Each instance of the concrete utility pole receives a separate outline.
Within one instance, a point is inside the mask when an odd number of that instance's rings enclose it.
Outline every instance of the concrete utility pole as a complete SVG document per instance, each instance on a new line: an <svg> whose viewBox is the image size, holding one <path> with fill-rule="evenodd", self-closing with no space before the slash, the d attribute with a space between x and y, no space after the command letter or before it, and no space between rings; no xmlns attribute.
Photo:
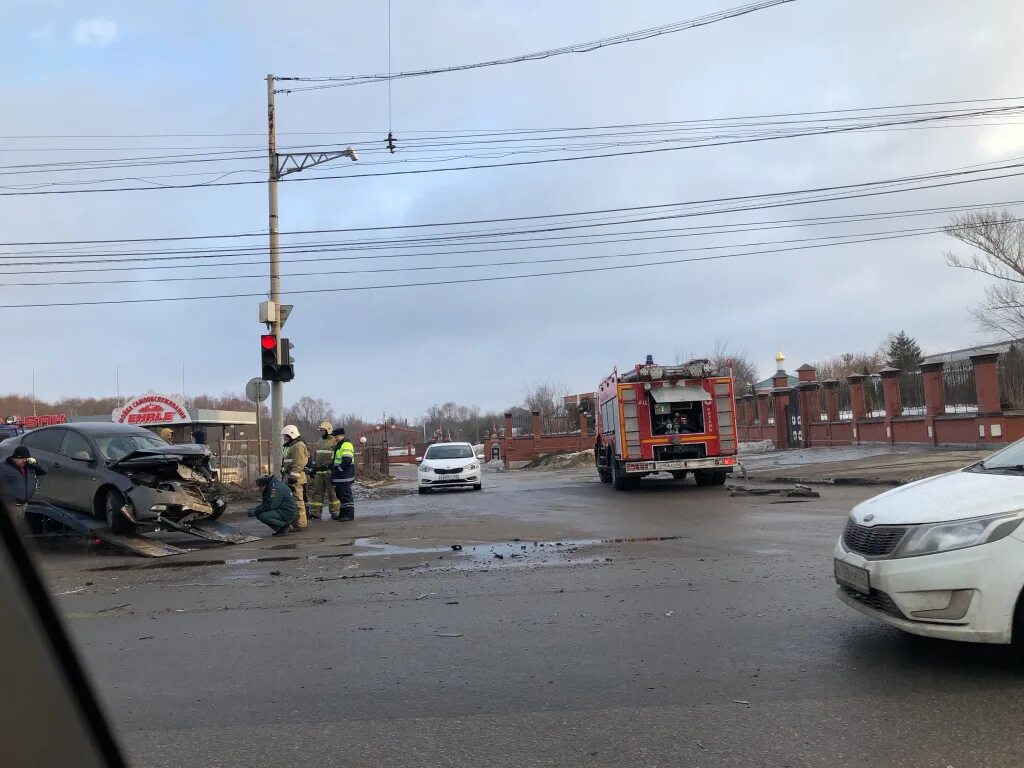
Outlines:
<svg viewBox="0 0 1024 768"><path fill-rule="evenodd" d="M269 171L268 184L269 223L270 301L279 308L273 315L271 330L275 337L280 340L281 326L280 297L279 225L278 194L279 170L276 146L275 101L275 76L267 74L267 103ZM275 474L280 471L282 456L282 446L281 435L284 425L283 420L283 382L271 382L270 474ZM281 363L281 351L279 343L277 351L277 363Z"/></svg>
<svg viewBox="0 0 1024 768"><path fill-rule="evenodd" d="M282 364L281 332L291 307L282 305L280 299L279 221L278 202L278 183L283 176L344 157L354 161L359 160L356 152L351 146L344 149L303 153L277 153L276 146L275 88L278 78L269 73L266 77L267 85L268 152L269 171L268 180L270 293L269 300L272 310L272 315L268 323L278 343L276 354L277 364ZM283 446L281 436L284 425L283 382L271 381L271 404L270 473L280 472Z"/></svg>

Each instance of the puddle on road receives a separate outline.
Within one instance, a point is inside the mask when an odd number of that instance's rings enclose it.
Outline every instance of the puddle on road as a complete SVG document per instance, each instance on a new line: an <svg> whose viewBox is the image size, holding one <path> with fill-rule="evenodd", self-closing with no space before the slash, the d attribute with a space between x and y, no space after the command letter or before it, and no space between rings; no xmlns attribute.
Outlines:
<svg viewBox="0 0 1024 768"><path fill-rule="evenodd" d="M633 543L661 542L690 538L685 536L667 536L629 537L601 539L573 539L549 541L515 539L511 541L458 544L443 546L410 547L377 542L375 538L361 538L333 546L353 546L357 551L338 553L316 553L309 555L276 555L239 558L192 560L171 560L103 566L85 569L91 572L187 568L226 565L236 566L267 563L345 558L383 558L422 555L450 556L443 566L447 568L478 568L483 563L495 565L554 564L549 558L561 555L569 555L591 547ZM399 566L397 570L410 570L437 567L432 563L422 563L417 565ZM295 549L294 544L271 546L268 550ZM562 564L577 562L596 562L591 559L574 561L563 559Z"/></svg>

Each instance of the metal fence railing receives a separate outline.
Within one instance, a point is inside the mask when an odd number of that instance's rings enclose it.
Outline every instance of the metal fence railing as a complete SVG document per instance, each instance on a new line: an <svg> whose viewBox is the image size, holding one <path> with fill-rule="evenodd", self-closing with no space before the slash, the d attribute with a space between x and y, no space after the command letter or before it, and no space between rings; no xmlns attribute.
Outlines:
<svg viewBox="0 0 1024 768"><path fill-rule="evenodd" d="M837 388L838 410L838 417L840 421L850 421L853 417L850 386L848 381L842 380Z"/></svg>
<svg viewBox="0 0 1024 768"><path fill-rule="evenodd" d="M771 425L775 424L774 394L770 393L766 397L767 403L767 424Z"/></svg>
<svg viewBox="0 0 1024 768"><path fill-rule="evenodd" d="M1024 356L1014 344L1008 352L1000 356L998 369L1001 406L1004 410L1019 410L1024 409Z"/></svg>
<svg viewBox="0 0 1024 768"><path fill-rule="evenodd" d="M872 375L863 380L863 387L865 399L865 409L867 418L876 418L885 416L885 410L883 389L880 376Z"/></svg>
<svg viewBox="0 0 1024 768"><path fill-rule="evenodd" d="M825 422L829 421L828 406L828 390L824 387L819 385L818 389L817 406L817 414L812 414L821 422Z"/></svg>
<svg viewBox="0 0 1024 768"><path fill-rule="evenodd" d="M900 371L898 382L902 410L905 415L923 414L925 410L925 396L923 376L919 370Z"/></svg>
<svg viewBox="0 0 1024 768"><path fill-rule="evenodd" d="M946 362L943 368L943 390L946 413L972 413L978 411L977 394L975 379L974 366L970 360Z"/></svg>
<svg viewBox="0 0 1024 768"><path fill-rule="evenodd" d="M270 445L268 440L259 441L255 439L239 439L233 440L223 439L209 446L214 454L210 463L218 473L221 482L242 485L254 484L259 474L269 473L269 459Z"/></svg>

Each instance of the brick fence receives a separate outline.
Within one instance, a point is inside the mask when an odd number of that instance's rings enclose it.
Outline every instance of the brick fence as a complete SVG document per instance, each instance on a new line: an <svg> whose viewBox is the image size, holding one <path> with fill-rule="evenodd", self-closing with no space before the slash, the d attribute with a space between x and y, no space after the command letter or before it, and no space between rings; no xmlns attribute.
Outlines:
<svg viewBox="0 0 1024 768"><path fill-rule="evenodd" d="M999 447L1024 437L1024 412L1002 410L1001 406L999 357L996 353L970 356L968 374L974 374L974 403L967 412L951 413L945 401L944 375L949 373L941 362L923 365L912 375L919 376L924 401L920 407L905 408L907 398L901 392L901 370L884 368L872 376L857 374L848 377L849 408L841 412L839 394L843 383L835 380L818 381L816 368L805 364L797 371L799 380L796 386L789 386L788 374L780 369L773 378L773 388L744 395L737 399L740 441L773 440L779 449L872 443L953 446ZM879 378L881 386L882 408L869 408L868 391Z"/></svg>
<svg viewBox="0 0 1024 768"><path fill-rule="evenodd" d="M485 442L485 455L488 461L497 458L503 460L505 467L509 467L511 463L528 462L548 453L581 451L594 447L596 436L589 428L587 412L580 410L577 431L558 434L544 434L540 411L532 411L531 434L514 436L512 413L505 413L504 436L488 438Z"/></svg>

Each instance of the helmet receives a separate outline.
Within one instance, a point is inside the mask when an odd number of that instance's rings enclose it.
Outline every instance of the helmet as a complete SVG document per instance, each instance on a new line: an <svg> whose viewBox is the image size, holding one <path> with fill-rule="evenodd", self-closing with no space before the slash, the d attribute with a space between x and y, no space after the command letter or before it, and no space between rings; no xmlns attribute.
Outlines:
<svg viewBox="0 0 1024 768"><path fill-rule="evenodd" d="M288 425L283 428L282 432L282 436L290 440L298 440L300 437L300 433L298 429L295 425Z"/></svg>
<svg viewBox="0 0 1024 768"><path fill-rule="evenodd" d="M169 428L166 427L160 430L160 437L167 442L171 442L173 438L173 431Z"/></svg>
<svg viewBox="0 0 1024 768"><path fill-rule="evenodd" d="M333 426L330 422L325 420L320 423L318 427L320 430L329 434L333 431Z"/></svg>

